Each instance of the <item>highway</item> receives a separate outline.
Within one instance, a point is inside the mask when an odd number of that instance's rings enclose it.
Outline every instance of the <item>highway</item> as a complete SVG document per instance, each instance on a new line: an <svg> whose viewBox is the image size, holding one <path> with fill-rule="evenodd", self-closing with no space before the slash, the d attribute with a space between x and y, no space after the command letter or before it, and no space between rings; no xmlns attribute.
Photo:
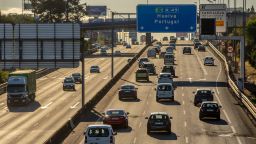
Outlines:
<svg viewBox="0 0 256 144"><path fill-rule="evenodd" d="M114 54L116 50L117 51L120 51L122 53L137 53L144 47L140 47L140 45L134 45L130 48L126 48L126 46L121 45L117 45L114 49ZM93 54L95 55L100 54L100 50L99 50L95 53ZM107 53L111 53L111 49L110 47L107 51Z"/></svg>
<svg viewBox="0 0 256 144"><path fill-rule="evenodd" d="M62 90L62 82L65 77L75 72L81 72L81 66L78 68L71 69L65 68L59 69L37 80L37 85L36 102L32 103L27 106L15 107L8 108L6 104L7 93L0 95L0 142L2 144L38 144L43 143L57 130L77 112L81 107L81 85L76 83L76 92ZM111 78L111 58L89 58L85 60L85 83L85 102L92 98ZM127 63L128 57L114 58L114 74L121 70ZM93 74L89 73L90 65L99 65L101 73L97 74ZM137 46L133 46L132 50L139 51L135 48L141 49L144 45L139 45Z"/></svg>
<svg viewBox="0 0 256 144"><path fill-rule="evenodd" d="M174 80L177 87L175 90L175 102L156 102L155 97L156 93L154 89L156 86L157 76L150 76L150 82L148 83L135 82L135 72L138 67L137 63L134 64L117 83L96 106L92 111L84 116L79 124L69 136L64 140L63 144L82 144L84 140L83 132L88 125L93 124L102 124L101 113L110 108L114 108L123 109L130 113L129 118L129 129L114 129L117 131L116 142L118 144L154 144L158 143L165 144L256 144L256 129L242 108L238 104L227 87L226 75L221 63L207 48L207 52L198 52L192 48L192 55L182 55L182 46L178 46L175 52L176 61L175 62L177 76ZM214 100L218 102L222 106L221 113L221 121L211 120L199 121L199 107L194 106L193 102L194 96L193 91L199 88L207 88L215 91ZM172 134L159 133L155 133L148 135L146 131L147 123L146 117L152 112L157 112L162 111L169 113L169 115L173 117L172 122ZM124 83L133 83L138 89L138 96L139 100L135 101L120 101L118 98L118 88ZM203 66L203 58L206 56L211 56L215 57L215 66ZM150 59L157 67L157 73L159 74L163 65L163 59ZM188 44L192 42L189 41L178 41L178 43ZM142 55L146 56L146 52Z"/></svg>

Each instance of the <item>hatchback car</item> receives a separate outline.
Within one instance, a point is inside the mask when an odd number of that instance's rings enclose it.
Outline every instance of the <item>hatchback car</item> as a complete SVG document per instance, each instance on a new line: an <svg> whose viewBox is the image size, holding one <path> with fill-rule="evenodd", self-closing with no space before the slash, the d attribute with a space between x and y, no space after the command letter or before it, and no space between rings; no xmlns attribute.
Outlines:
<svg viewBox="0 0 256 144"><path fill-rule="evenodd" d="M125 128L128 128L128 114L130 113L123 111L125 110L119 109L108 109L107 111L103 113L104 117L103 115L103 124L108 124L114 126L121 126Z"/></svg>
<svg viewBox="0 0 256 144"><path fill-rule="evenodd" d="M147 57L143 57L139 59L138 62L139 67L142 67L142 63L145 62L149 62L149 59Z"/></svg>
<svg viewBox="0 0 256 144"><path fill-rule="evenodd" d="M127 85L122 85L120 89L119 90L119 98L120 100L126 98L130 98L137 99L137 88L133 85L125 84Z"/></svg>
<svg viewBox="0 0 256 144"><path fill-rule="evenodd" d="M191 47L184 47L183 50L183 54L191 54Z"/></svg>
<svg viewBox="0 0 256 144"><path fill-rule="evenodd" d="M193 93L195 93L194 101L194 105L197 106L199 104L200 104L205 101L213 101L214 97L213 99L214 95L213 97L214 92L213 92L209 89L197 89L197 91Z"/></svg>
<svg viewBox="0 0 256 144"><path fill-rule="evenodd" d="M100 73L100 69L99 66L95 65L93 66L91 66L90 71L90 73Z"/></svg>
<svg viewBox="0 0 256 144"><path fill-rule="evenodd" d="M198 47L198 51L200 51L205 52L206 50L205 46L201 45L199 46Z"/></svg>
<svg viewBox="0 0 256 144"><path fill-rule="evenodd" d="M150 62L143 62L142 64L142 68L143 68L147 69L149 74L151 74L155 75L156 73L156 68L155 70L156 65L155 67L154 63Z"/></svg>
<svg viewBox="0 0 256 144"><path fill-rule="evenodd" d="M116 131L115 133L110 125L105 125L99 124L97 125L89 125L86 129L84 133L84 143L87 144L115 144L115 139L114 135L116 135Z"/></svg>
<svg viewBox="0 0 256 144"><path fill-rule="evenodd" d="M159 83L158 85L157 83L157 88L155 89L156 91L156 101L158 102L162 99L174 101L174 89L172 83Z"/></svg>
<svg viewBox="0 0 256 144"><path fill-rule="evenodd" d="M138 70L137 68L136 75L136 81L144 80L149 81L149 74L147 69L143 68L139 68Z"/></svg>
<svg viewBox="0 0 256 144"><path fill-rule="evenodd" d="M202 103L200 109L199 115L199 119L201 120L205 117L216 118L218 120L220 120L220 110L221 106L216 102L210 101L206 101Z"/></svg>
<svg viewBox="0 0 256 144"><path fill-rule="evenodd" d="M173 65L164 65L162 69L162 73L170 73L173 74L171 75L175 77L175 70Z"/></svg>
<svg viewBox="0 0 256 144"><path fill-rule="evenodd" d="M76 83L79 82L77 83L82 83L82 75L79 73L73 73L72 76Z"/></svg>
<svg viewBox="0 0 256 144"><path fill-rule="evenodd" d="M204 58L204 65L210 65L214 66L214 58L210 56L208 56Z"/></svg>
<svg viewBox="0 0 256 144"><path fill-rule="evenodd" d="M77 90L75 88L75 79L74 81L73 77L67 77L64 79L63 86L63 90L75 90L73 91Z"/></svg>
<svg viewBox="0 0 256 144"><path fill-rule="evenodd" d="M147 133L150 134L152 130L153 131L159 131L163 132L162 131L166 132L171 133L171 121L172 117L168 117L170 116L165 112L154 112L149 115L151 116L144 118L147 119L148 119L147 126Z"/></svg>

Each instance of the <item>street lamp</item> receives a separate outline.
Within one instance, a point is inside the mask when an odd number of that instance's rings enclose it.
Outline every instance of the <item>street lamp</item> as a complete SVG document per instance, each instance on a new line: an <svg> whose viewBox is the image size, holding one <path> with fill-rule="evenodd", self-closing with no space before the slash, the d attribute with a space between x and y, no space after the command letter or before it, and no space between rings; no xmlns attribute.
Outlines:
<svg viewBox="0 0 256 144"><path fill-rule="evenodd" d="M69 18L68 17L68 4L69 0L64 0L65 4L65 11L66 19L65 17L66 21L67 22Z"/></svg>

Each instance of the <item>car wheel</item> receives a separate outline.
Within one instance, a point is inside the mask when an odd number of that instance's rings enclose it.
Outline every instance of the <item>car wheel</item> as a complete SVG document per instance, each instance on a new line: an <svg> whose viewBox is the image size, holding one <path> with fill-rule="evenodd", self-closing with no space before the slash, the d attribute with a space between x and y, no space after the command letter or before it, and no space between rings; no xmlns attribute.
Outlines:
<svg viewBox="0 0 256 144"><path fill-rule="evenodd" d="M126 121L124 125L124 129L125 127L127 129L129 125L128 126L128 121Z"/></svg>
<svg viewBox="0 0 256 144"><path fill-rule="evenodd" d="M219 114L216 118L219 122L220 119L220 116Z"/></svg>

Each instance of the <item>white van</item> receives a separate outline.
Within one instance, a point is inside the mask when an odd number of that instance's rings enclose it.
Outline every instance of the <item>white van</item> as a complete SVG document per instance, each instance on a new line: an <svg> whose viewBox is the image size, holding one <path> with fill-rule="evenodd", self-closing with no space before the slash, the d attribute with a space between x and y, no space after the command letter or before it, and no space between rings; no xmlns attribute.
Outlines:
<svg viewBox="0 0 256 144"><path fill-rule="evenodd" d="M85 139L84 143L87 144L115 144L115 139L114 135L116 135L115 131L114 133L112 127L109 125L99 124L101 125L89 125L85 131L84 133L85 137Z"/></svg>
<svg viewBox="0 0 256 144"><path fill-rule="evenodd" d="M157 103L160 99L171 99L169 100L174 101L174 89L172 84L170 83L161 83L157 85L156 92L156 99Z"/></svg>

